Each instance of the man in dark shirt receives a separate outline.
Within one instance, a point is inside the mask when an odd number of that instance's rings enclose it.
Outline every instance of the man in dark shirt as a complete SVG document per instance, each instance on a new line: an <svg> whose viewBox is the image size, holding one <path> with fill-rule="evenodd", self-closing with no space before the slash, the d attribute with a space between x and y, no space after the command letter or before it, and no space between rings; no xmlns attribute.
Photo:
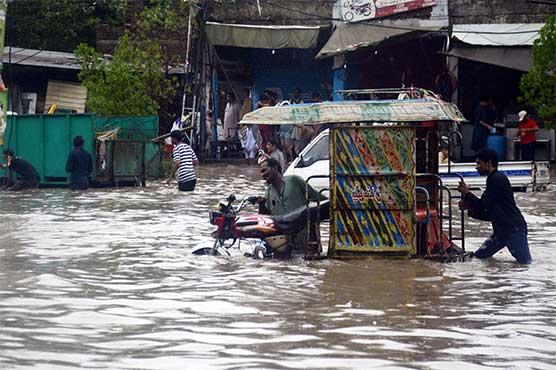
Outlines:
<svg viewBox="0 0 556 370"><path fill-rule="evenodd" d="M4 168L8 168L9 172L7 182L2 188L11 191L18 191L38 187L40 181L38 173L32 165L27 161L18 157L15 157L13 149L8 148L3 151L3 157L6 163L1 166ZM14 184L12 181L14 171L18 176Z"/></svg>
<svg viewBox="0 0 556 370"><path fill-rule="evenodd" d="M472 140L471 144L471 148L476 152L486 147L486 142L489 134L493 127L495 118L493 117L495 116L489 106L489 102L486 98L482 98L480 102L478 107L474 110L474 123Z"/></svg>
<svg viewBox="0 0 556 370"><path fill-rule="evenodd" d="M527 264L532 261L527 239L527 224L516 204L509 180L506 176L497 170L498 160L497 153L491 149L483 149L477 153L476 168L480 175L487 175L486 189L480 199L471 193L465 182L460 182L458 189L463 198L459 206L467 210L470 217L485 221L492 221L493 233L482 245L479 249L474 252L474 256L481 259L490 257L506 246L514 258L520 263Z"/></svg>
<svg viewBox="0 0 556 370"><path fill-rule="evenodd" d="M76 136L73 142L74 148L69 154L66 165L66 171L70 173L70 189L75 190L86 190L89 186L89 178L93 169L93 160L91 154L83 148L84 140L81 136Z"/></svg>

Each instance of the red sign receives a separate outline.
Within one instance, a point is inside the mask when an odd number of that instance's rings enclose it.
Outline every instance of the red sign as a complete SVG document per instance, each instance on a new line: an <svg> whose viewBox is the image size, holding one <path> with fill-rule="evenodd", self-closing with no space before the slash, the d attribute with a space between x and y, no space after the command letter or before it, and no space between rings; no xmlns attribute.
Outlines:
<svg viewBox="0 0 556 370"><path fill-rule="evenodd" d="M341 4L341 12L343 20L350 22L354 22L369 19L384 17L399 13L411 11L417 9L436 5L437 1L435 0L343 0Z"/></svg>

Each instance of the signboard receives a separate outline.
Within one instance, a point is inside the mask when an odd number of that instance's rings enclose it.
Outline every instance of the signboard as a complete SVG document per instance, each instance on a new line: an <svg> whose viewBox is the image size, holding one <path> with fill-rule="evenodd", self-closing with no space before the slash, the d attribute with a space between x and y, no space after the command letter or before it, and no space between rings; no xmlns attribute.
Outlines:
<svg viewBox="0 0 556 370"><path fill-rule="evenodd" d="M340 257L344 252L370 254L387 252L408 255L415 255L415 206L415 150L413 129L405 127L333 127L332 131L331 174L331 256Z"/></svg>
<svg viewBox="0 0 556 370"><path fill-rule="evenodd" d="M371 19L385 17L399 13L411 11L417 9L436 5L437 1L435 0L341 0L341 10L342 20L349 22L354 22Z"/></svg>
<svg viewBox="0 0 556 370"><path fill-rule="evenodd" d="M7 110L7 91L0 75L0 145L3 145L3 136L6 128ZM7 0L0 0L0 72L2 69L2 65L4 45L4 41L6 21Z"/></svg>

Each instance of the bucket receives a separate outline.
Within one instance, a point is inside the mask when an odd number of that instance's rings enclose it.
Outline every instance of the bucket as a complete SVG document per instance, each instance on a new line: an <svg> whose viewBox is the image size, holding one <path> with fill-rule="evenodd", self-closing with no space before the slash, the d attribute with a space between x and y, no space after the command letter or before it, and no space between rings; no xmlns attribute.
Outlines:
<svg viewBox="0 0 556 370"><path fill-rule="evenodd" d="M487 147L496 151L498 156L498 160L501 161L505 160L506 144L506 137L502 135L492 134L488 136L486 144Z"/></svg>

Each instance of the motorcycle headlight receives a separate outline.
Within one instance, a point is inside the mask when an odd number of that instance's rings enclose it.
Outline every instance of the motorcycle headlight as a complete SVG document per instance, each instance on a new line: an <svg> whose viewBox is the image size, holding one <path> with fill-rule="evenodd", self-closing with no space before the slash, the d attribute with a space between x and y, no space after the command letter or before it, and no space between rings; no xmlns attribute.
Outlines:
<svg viewBox="0 0 556 370"><path fill-rule="evenodd" d="M210 211L209 214L209 220L210 224L216 225L216 219L220 214L219 212L215 211Z"/></svg>

